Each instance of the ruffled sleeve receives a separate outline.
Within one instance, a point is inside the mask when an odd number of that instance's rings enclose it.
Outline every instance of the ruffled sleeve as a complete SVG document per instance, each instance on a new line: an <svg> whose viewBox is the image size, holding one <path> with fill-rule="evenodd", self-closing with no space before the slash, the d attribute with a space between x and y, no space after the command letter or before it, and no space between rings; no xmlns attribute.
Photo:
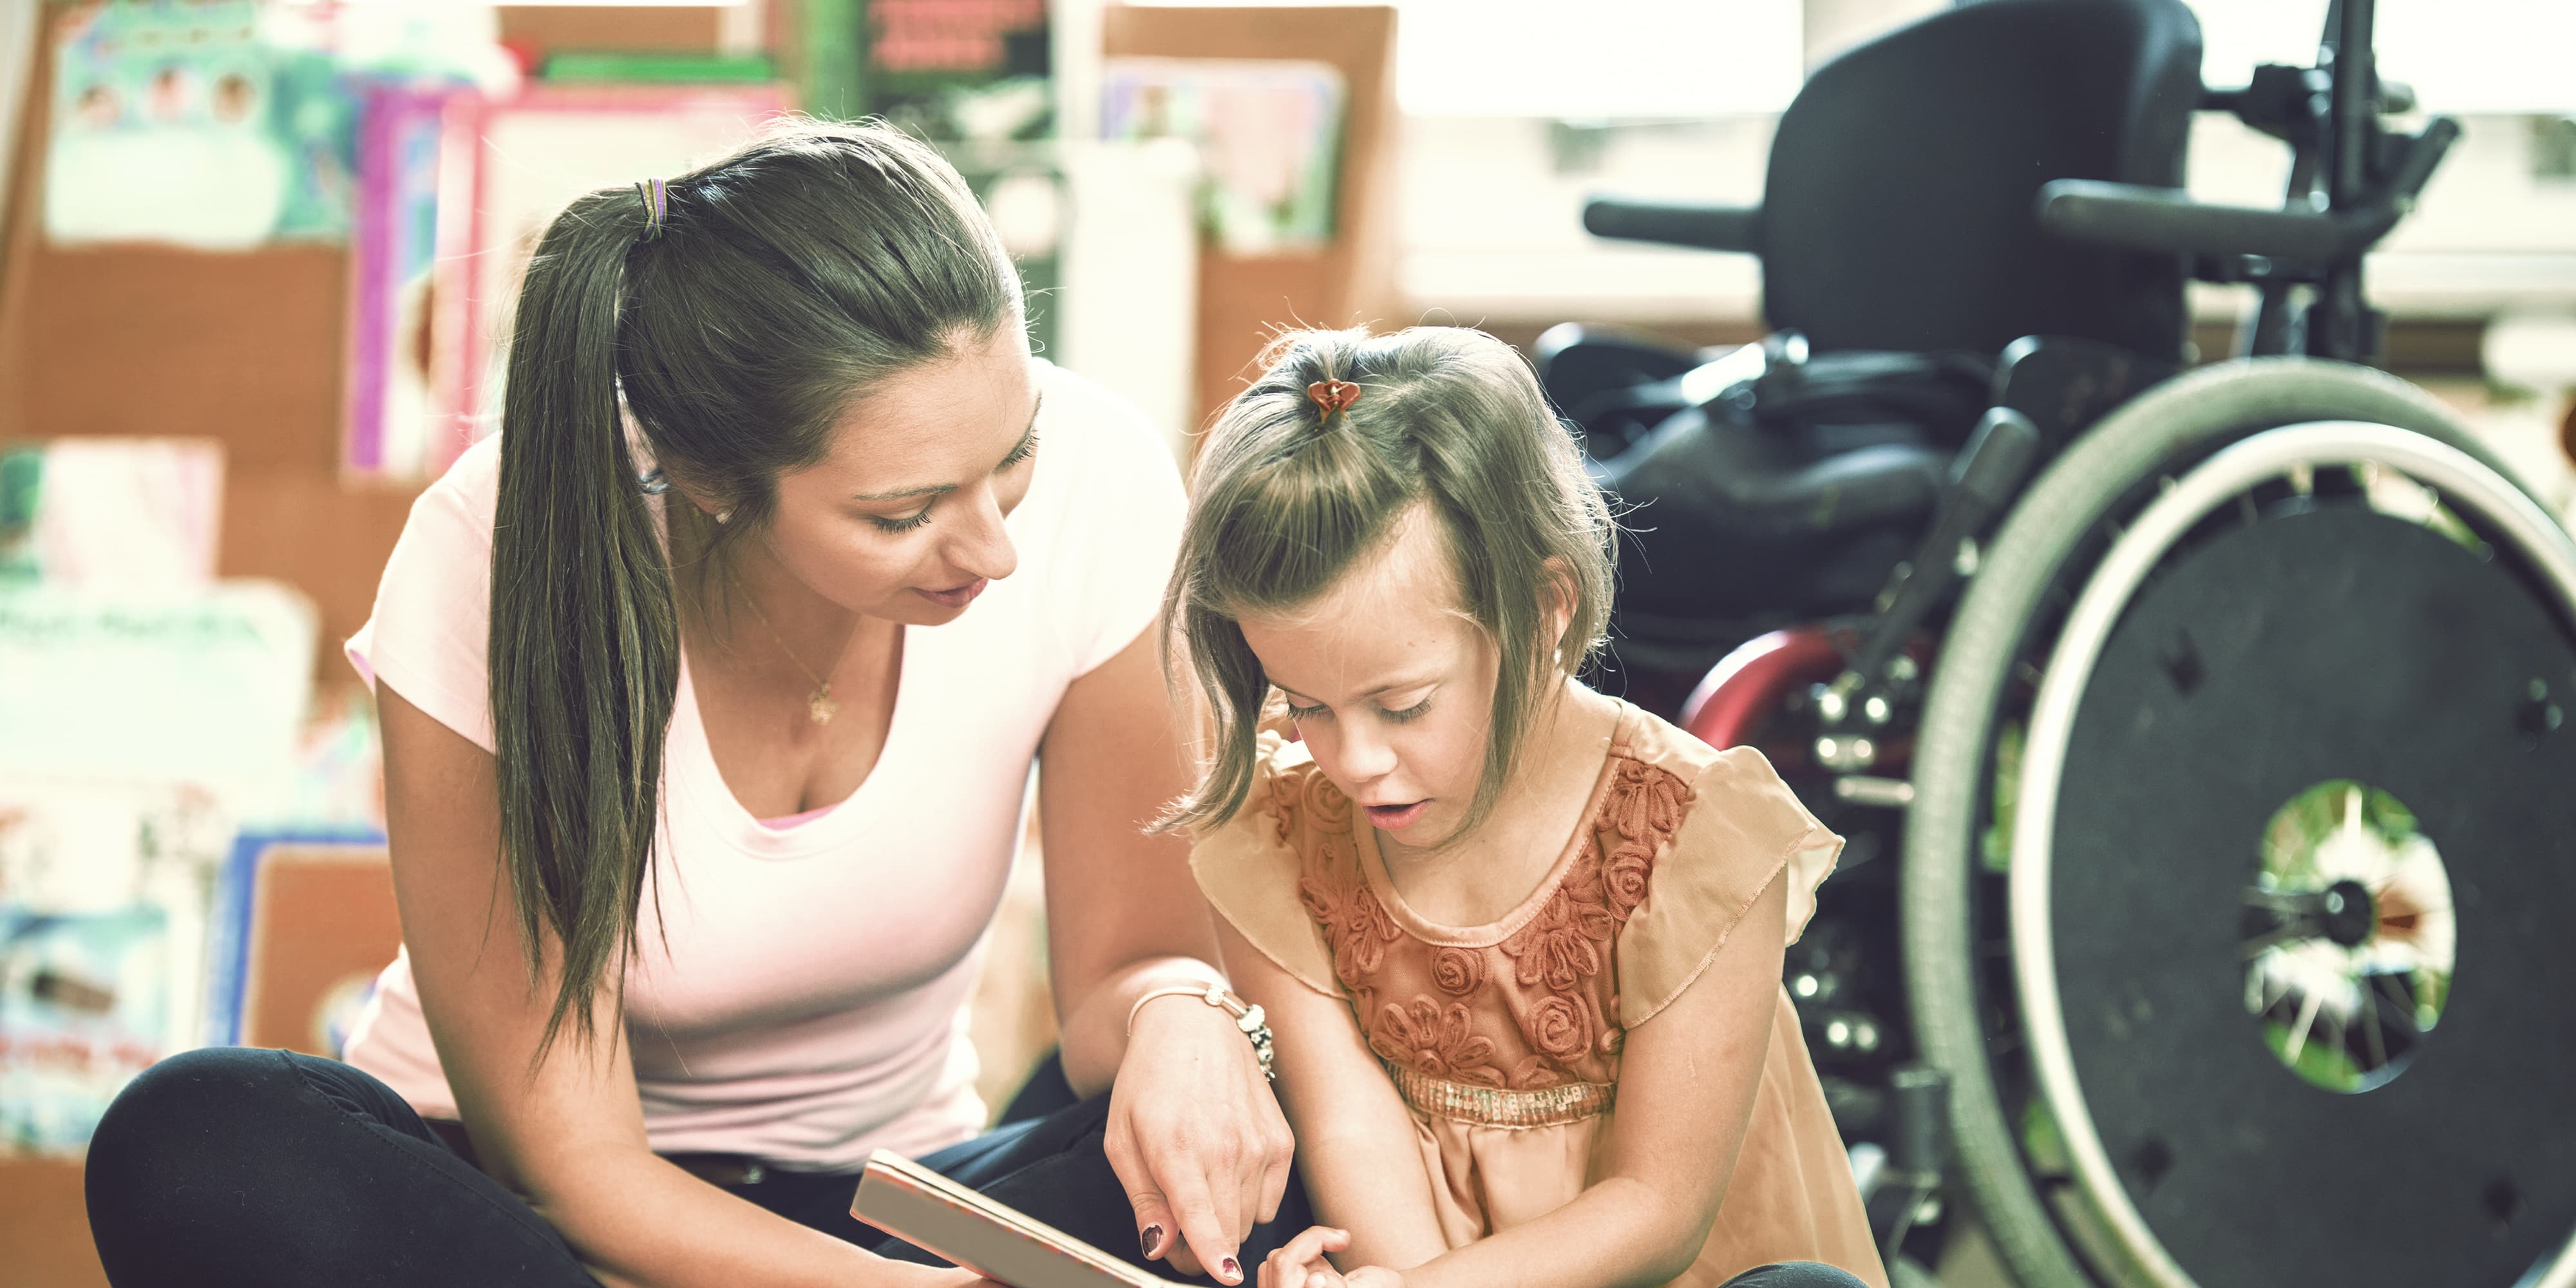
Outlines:
<svg viewBox="0 0 2576 1288"><path fill-rule="evenodd" d="M1677 764L1670 766L1692 779L1685 815L1652 869L1647 895L1622 932L1616 951L1620 978L1619 1020L1627 1028L1643 1023L1677 998L1709 965L1750 906L1776 876L1785 876L1788 898L1785 940L1794 943L1815 911L1815 890L1832 870L1844 841L1813 818L1758 750L1742 747L1714 753L1692 739L1677 758L1697 770L1694 776Z"/></svg>
<svg viewBox="0 0 2576 1288"><path fill-rule="evenodd" d="M1212 907L1248 941L1279 967L1317 991L1341 998L1327 941L1301 900L1302 853L1299 847L1302 823L1295 803L1302 793L1304 775L1314 772L1302 746L1290 744L1276 733L1263 733L1253 786L1242 809L1226 824L1194 842L1191 862L1199 887Z"/></svg>

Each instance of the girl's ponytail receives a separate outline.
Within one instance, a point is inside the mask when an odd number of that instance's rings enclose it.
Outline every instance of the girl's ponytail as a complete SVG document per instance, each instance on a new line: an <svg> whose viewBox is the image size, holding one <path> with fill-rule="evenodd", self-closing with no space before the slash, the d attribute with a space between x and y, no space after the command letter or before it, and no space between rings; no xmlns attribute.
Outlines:
<svg viewBox="0 0 2576 1288"><path fill-rule="evenodd" d="M559 982L541 1047L550 1045L568 1018L577 1034L589 1036L598 986L630 951L657 825L664 744L676 693L679 648L671 569L628 446L619 407L619 350L628 255L662 213L634 190L612 190L578 199L549 226L525 275L509 350L493 553L489 664L503 858L533 970L544 978L549 936L558 949Z"/></svg>

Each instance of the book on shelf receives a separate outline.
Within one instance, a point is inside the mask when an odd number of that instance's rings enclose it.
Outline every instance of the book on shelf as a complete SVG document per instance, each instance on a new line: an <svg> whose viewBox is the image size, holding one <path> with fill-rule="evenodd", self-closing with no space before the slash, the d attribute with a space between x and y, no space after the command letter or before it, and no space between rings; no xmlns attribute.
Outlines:
<svg viewBox="0 0 2576 1288"><path fill-rule="evenodd" d="M851 1206L852 1217L1011 1288L1179 1288L1173 1283L885 1150L871 1155Z"/></svg>

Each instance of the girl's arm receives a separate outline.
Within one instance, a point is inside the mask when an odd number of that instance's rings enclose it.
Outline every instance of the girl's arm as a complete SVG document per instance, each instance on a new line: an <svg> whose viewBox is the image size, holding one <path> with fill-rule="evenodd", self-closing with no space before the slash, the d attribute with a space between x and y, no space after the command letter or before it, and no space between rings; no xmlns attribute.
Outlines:
<svg viewBox="0 0 2576 1288"><path fill-rule="evenodd" d="M1777 875L1745 912L1710 966L1677 999L1626 1036L1605 1173L1576 1199L1546 1216L1476 1242L1400 1274L1404 1288L1608 1288L1666 1283L1691 1266L1706 1242L1744 1141L1765 1060L1784 954L1786 877ZM1351 1278L1366 1288L1384 1288L1397 1278L1382 1271L1357 1271ZM1344 1255L1344 1264L1361 1264L1362 1258Z"/></svg>
<svg viewBox="0 0 2576 1288"><path fill-rule="evenodd" d="M537 1050L557 981L550 973L533 984L510 891L502 875L494 758L390 689L379 686L390 847L403 934L436 1050L484 1170L528 1200L604 1283L645 1288L730 1288L743 1283L879 1288L975 1284L972 1273L887 1261L701 1182L650 1152L614 986L601 988L589 1038L568 1023L541 1059Z"/></svg>
<svg viewBox="0 0 2576 1288"><path fill-rule="evenodd" d="M1131 1200L1142 1250L1189 1274L1204 1268L1222 1282L1242 1282L1234 1254L1255 1223L1275 1217L1288 1173L1294 1143L1245 1036L1224 1011L1180 995L1136 1006L1155 987L1220 983L1211 917L1189 869L1186 841L1144 831L1187 786L1182 725L1161 675L1154 631L1148 629L1114 657L1070 684L1042 743L1039 785L1050 968L1066 1075L1078 1094L1112 1093L1106 1151Z"/></svg>
<svg viewBox="0 0 2576 1288"><path fill-rule="evenodd" d="M1218 931L1227 966L1241 994L1265 1008L1275 1032L1279 1089L1297 1133L1300 1169L1319 1222L1348 1229L1355 1241L1345 1258L1348 1263L1410 1268L1432 1260L1447 1249L1431 1199L1430 1181L1411 1114L1362 1035L1347 1003L1313 989L1289 974L1219 918Z"/></svg>

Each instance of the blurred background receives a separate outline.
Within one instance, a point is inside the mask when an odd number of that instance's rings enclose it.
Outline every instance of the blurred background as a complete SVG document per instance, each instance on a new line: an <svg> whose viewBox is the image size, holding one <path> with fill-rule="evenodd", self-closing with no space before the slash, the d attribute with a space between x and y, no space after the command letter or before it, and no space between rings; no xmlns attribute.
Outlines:
<svg viewBox="0 0 2576 1288"><path fill-rule="evenodd" d="M1390 6L1105 5L1097 0L736 0L732 3L485 5L459 0L0 0L0 1286L101 1283L82 1218L78 1162L91 1125L125 1078L165 1053L233 1041L331 1054L395 943L371 702L342 659L414 496L494 422L494 339L527 247L555 210L579 192L675 173L731 149L780 113L889 117L944 147L982 196L1026 276L1041 351L1126 393L1168 435L1177 459L1277 326L1430 321L1480 327L1525 348L1569 320L1714 354L1767 333L1758 259L1592 238L1581 217L1586 194L1758 203L1779 118L1810 73L1846 49L1950 6L1939 0L1398 0ZM2387 315L2374 360L2451 404L2562 523L2576 500L2576 7L2559 0L2382 0L2379 63L2464 132L2406 221L2366 261L2371 299ZM1032 844L989 950L977 1020L988 1100L997 1105L1051 1043ZM2194 0L2212 86L2314 57L2324 0ZM2188 139L2188 188L2205 199L2279 207L2289 152L2225 113L2202 112ZM2249 287L2194 283L2186 357L2214 361L2235 349ZM1944 1254L1948 1282L2003 1282L1962 1238Z"/></svg>

